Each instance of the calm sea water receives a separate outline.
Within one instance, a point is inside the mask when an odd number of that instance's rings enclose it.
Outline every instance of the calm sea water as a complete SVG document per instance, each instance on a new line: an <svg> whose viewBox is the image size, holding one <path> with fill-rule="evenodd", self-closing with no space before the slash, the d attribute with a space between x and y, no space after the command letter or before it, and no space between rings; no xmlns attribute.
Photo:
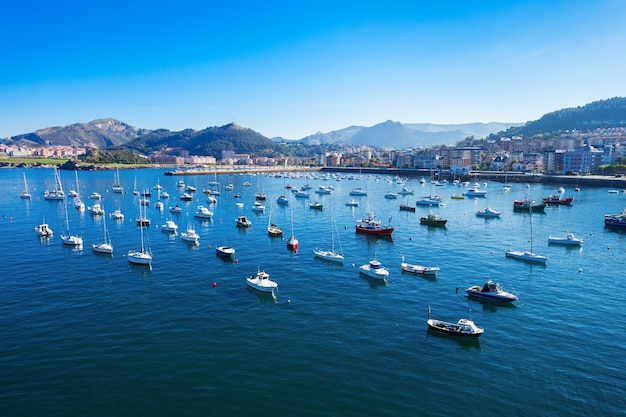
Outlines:
<svg viewBox="0 0 626 417"><path fill-rule="evenodd" d="M449 416L543 415L547 416L622 415L626 407L626 379L624 374L626 234L603 228L603 214L620 212L626 205L626 193L610 194L604 188L565 191L576 196L573 207L552 207L532 216L534 252L550 257L545 267L504 258L505 249L530 249L530 216L512 212L512 200L529 194L534 200L556 192L553 186L515 184L510 192L503 192L500 184L488 183L488 198L453 200L450 195L463 191L454 185L435 187L447 206L432 209L449 220L445 230L419 225L419 217L429 209L418 207L416 213L398 212L398 200L383 199L386 191L398 191L403 187L388 177L366 176L367 197L357 197L360 207L345 207L351 188L364 185L357 180L331 180L238 175L217 177L222 183L233 182L235 191L220 194L213 222L192 218L198 205L207 205L202 189L213 176L181 177L199 189L191 203L179 202L178 177L166 177L163 170L121 170L122 181L127 190L152 188L158 181L171 195L163 213L150 206L147 215L153 221L145 238L154 255L152 269L129 265L125 253L140 246L139 230L134 221L139 214L138 197L111 193L113 172L79 172L80 190L87 206L94 204L86 196L99 191L106 212L120 208L127 218L119 223L105 218L115 250L112 257L93 254L90 244L102 241L103 220L69 207L69 229L85 238L82 250L63 247L59 237L65 228L64 202L43 201L42 191L53 188L52 169L1 170L0 176L0 370L0 416L85 416L309 415L314 416L412 415ZM269 201L286 192L284 185L301 186L307 182L313 187L309 200L290 197L291 207L273 207L272 216L289 237L293 208L294 232L301 244L298 253L289 252L283 239L267 237L269 210L259 215L250 210L256 192L266 192ZM486 333L475 343L427 333L426 321L429 304L434 317L451 321L470 316ZM467 299L462 290L490 278L519 295L519 301L509 307ZM354 224L368 209L397 226L391 241L355 235ZM347 260L342 267L313 258L312 249L331 247L330 204L339 230L339 242ZM280 286L275 300L246 289L245 278L259 268L266 270ZM358 275L358 266L376 258L391 270L388 285L377 285ZM160 225L173 216L182 232L191 223L200 235L200 244L194 247L160 230ZM402 254L407 262L441 266L436 281L400 272ZM582 249L547 245L547 235L564 235L568 230L585 239ZM228 245L236 248L235 263L215 257L215 245ZM55 232L51 239L38 239L32 229L44 219ZM473 214L486 206L504 212L500 219L479 219ZM405 185L415 191L409 202L432 191L411 179ZM250 230L237 229L234 219L244 213L254 222ZM25 171L33 198L30 202L19 199ZM65 190L75 187L74 172L61 172ZM319 184L334 186L333 194L321 196L313 192ZM181 215L171 216L166 207L179 203L185 208ZM325 204L325 211L310 210L308 204L317 200Z"/></svg>

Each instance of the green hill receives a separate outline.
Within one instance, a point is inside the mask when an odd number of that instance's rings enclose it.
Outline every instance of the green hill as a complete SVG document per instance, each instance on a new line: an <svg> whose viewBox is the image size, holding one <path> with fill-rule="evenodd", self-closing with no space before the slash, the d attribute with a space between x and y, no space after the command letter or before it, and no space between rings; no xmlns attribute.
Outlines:
<svg viewBox="0 0 626 417"><path fill-rule="evenodd" d="M569 130L574 130L588 131L600 128L622 127L626 126L626 98L620 97L616 97L610 99L593 102L583 106L563 109L546 114L538 120L528 122L522 126L517 127L513 127L496 135L491 135L490 138L494 136L498 137L503 136L519 136L527 138L540 134L554 135Z"/></svg>

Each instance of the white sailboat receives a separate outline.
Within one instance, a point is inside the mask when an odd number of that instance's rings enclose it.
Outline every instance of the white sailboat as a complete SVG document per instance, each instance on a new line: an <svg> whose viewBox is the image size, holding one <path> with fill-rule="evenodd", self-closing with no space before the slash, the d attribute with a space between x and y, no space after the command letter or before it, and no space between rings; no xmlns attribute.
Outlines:
<svg viewBox="0 0 626 417"><path fill-rule="evenodd" d="M139 195L139 190L137 188L137 184L136 177L135 175L133 189L133 194L135 195Z"/></svg>
<svg viewBox="0 0 626 417"><path fill-rule="evenodd" d="M545 264L547 260L547 256L538 255L533 252L533 241L532 218L532 208L529 209L530 227L530 251L519 251L507 250L505 255L512 258L528 262L536 263Z"/></svg>
<svg viewBox="0 0 626 417"><path fill-rule="evenodd" d="M92 248L94 252L102 253L107 254L113 254L113 247L110 240L110 236L107 229L106 224L106 216L102 217L103 226L103 230L104 236L103 234L104 241L100 243L96 244L92 244Z"/></svg>
<svg viewBox="0 0 626 417"><path fill-rule="evenodd" d="M59 172L58 173L58 168L54 167L54 174L55 188L50 191L46 190L44 193L44 200L53 200L58 201L65 200L65 194L62 185Z"/></svg>
<svg viewBox="0 0 626 417"><path fill-rule="evenodd" d="M129 250L127 257L129 262L134 264L145 265L150 265L151 267L152 256L151 252L145 248L144 241L144 235L143 231L144 227L141 225L139 226L140 232L141 246L139 250ZM142 217L141 208L142 207L140 204L140 218Z"/></svg>
<svg viewBox="0 0 626 417"><path fill-rule="evenodd" d="M76 235L71 235L69 227L69 222L67 206L66 202L64 200L66 230L64 235L63 233L61 236L62 243L69 246L82 246L83 242L82 238Z"/></svg>
<svg viewBox="0 0 626 417"><path fill-rule="evenodd" d="M332 262L343 263L344 259L343 252L339 238L338 232L337 234L337 238L339 245L340 253L335 252L335 243L336 223L333 215L332 208L332 204L330 204L331 220L331 249L327 250L315 249L314 253L316 257Z"/></svg>
<svg viewBox="0 0 626 417"><path fill-rule="evenodd" d="M114 177L114 181L112 187L113 192L118 193L123 193L124 189L121 184L121 182L118 169L117 168Z"/></svg>
<svg viewBox="0 0 626 417"><path fill-rule="evenodd" d="M268 235L274 237L278 236L282 236L283 232L276 224L272 222L272 203L270 199L270 206L268 220L268 225L267 227Z"/></svg>
<svg viewBox="0 0 626 417"><path fill-rule="evenodd" d="M364 187L357 187L352 189L349 194L353 196L367 196L367 188L364 181L361 172L361 168L359 171L359 178L363 186Z"/></svg>
<svg viewBox="0 0 626 417"><path fill-rule="evenodd" d="M76 186L76 190L74 194L74 205L77 210L81 211L85 209L85 205L82 201L80 197L80 191L78 177L77 170L75 170Z"/></svg>
<svg viewBox="0 0 626 417"><path fill-rule="evenodd" d="M26 179L25 173L23 173L24 186L24 190L23 191L20 195L20 198L25 199L31 199L32 197L32 195L30 193Z"/></svg>

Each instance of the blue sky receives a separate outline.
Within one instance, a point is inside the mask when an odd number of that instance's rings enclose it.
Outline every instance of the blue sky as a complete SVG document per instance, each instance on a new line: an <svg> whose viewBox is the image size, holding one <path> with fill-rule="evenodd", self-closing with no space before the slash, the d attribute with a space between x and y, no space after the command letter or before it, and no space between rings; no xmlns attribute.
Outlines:
<svg viewBox="0 0 626 417"><path fill-rule="evenodd" d="M0 7L0 138L44 128L111 117L144 129L200 129L234 122L269 137L301 138L318 131L327 132L354 125L369 126L389 120L410 123L524 122L540 118L544 113L626 94L626 0L484 1L316 1L312 2L276 1L255 2L229 1L113 1L50 2L23 0Z"/></svg>

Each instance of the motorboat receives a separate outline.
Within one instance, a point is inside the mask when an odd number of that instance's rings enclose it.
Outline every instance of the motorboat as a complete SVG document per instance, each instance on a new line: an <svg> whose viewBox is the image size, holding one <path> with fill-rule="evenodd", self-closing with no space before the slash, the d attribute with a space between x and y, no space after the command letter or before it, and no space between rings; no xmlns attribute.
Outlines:
<svg viewBox="0 0 626 417"><path fill-rule="evenodd" d="M102 208L100 204L97 203L92 206L88 207L88 210L92 215L97 216L104 215L105 213L104 209Z"/></svg>
<svg viewBox="0 0 626 417"><path fill-rule="evenodd" d="M502 212L496 211L488 207L487 206L484 210L480 210L476 212L476 216L478 217L489 218L493 218L500 217L501 213Z"/></svg>
<svg viewBox="0 0 626 417"><path fill-rule="evenodd" d="M397 199L399 194L391 192L387 192L384 196L385 199Z"/></svg>
<svg viewBox="0 0 626 417"><path fill-rule="evenodd" d="M259 201L255 201L251 209L252 211L257 212L264 212L265 210L265 206Z"/></svg>
<svg viewBox="0 0 626 417"><path fill-rule="evenodd" d="M486 197L486 195L487 191L479 188L478 186L475 186L470 188L463 194L467 197Z"/></svg>
<svg viewBox="0 0 626 417"><path fill-rule="evenodd" d="M217 204L218 201L217 198L212 195L208 195L207 198L207 202L211 204Z"/></svg>
<svg viewBox="0 0 626 417"><path fill-rule="evenodd" d="M368 263L360 266L359 270L361 274L363 274L369 277L381 280L385 280L389 275L389 271L377 260L372 260Z"/></svg>
<svg viewBox="0 0 626 417"><path fill-rule="evenodd" d="M203 206L199 206L198 205L197 210L194 214L194 217L199 218L207 219L211 219L212 218L214 213L207 208Z"/></svg>
<svg viewBox="0 0 626 417"><path fill-rule="evenodd" d="M323 210L323 204L319 202L317 202L309 204L309 207L312 209L319 210Z"/></svg>
<svg viewBox="0 0 626 417"><path fill-rule="evenodd" d="M517 212L527 212L532 210L532 212L544 212L545 207L545 203L537 203L533 200L526 199L522 200L514 200L513 209Z"/></svg>
<svg viewBox="0 0 626 417"><path fill-rule="evenodd" d="M331 194L333 189L331 187L322 185L319 185L317 190L315 192L319 194ZM356 195L351 192L350 194L352 195Z"/></svg>
<svg viewBox="0 0 626 417"><path fill-rule="evenodd" d="M395 228L389 225L382 225L380 219L376 218L372 212L368 212L365 218L358 220L356 226L356 232L358 233L374 235L382 235L391 236Z"/></svg>
<svg viewBox="0 0 626 417"><path fill-rule="evenodd" d="M191 225L189 225L186 231L182 233L181 234L181 239L185 241L190 243L197 244L199 243L199 236L196 232Z"/></svg>
<svg viewBox="0 0 626 417"><path fill-rule="evenodd" d="M280 205L287 205L289 201L285 196L279 196L277 200L277 204Z"/></svg>
<svg viewBox="0 0 626 417"><path fill-rule="evenodd" d="M436 266L426 266L410 264L404 262L404 256L402 261L401 266L402 271L419 275L435 276L440 271L440 267Z"/></svg>
<svg viewBox="0 0 626 417"><path fill-rule="evenodd" d="M447 220L440 217L429 210L429 212L427 215L420 218L420 224L426 225L429 226L441 227L445 227Z"/></svg>
<svg viewBox="0 0 626 417"><path fill-rule="evenodd" d="M187 192L184 192L182 196L181 194L180 200L185 201L191 201L193 200L193 196Z"/></svg>
<svg viewBox="0 0 626 417"><path fill-rule="evenodd" d="M398 194L403 195L410 195L414 194L414 191L409 189L405 187L403 187L401 191L398 192Z"/></svg>
<svg viewBox="0 0 626 417"><path fill-rule="evenodd" d="M169 207L169 211L172 213L178 214L182 212L182 208L180 206L176 205L177 206L171 206Z"/></svg>
<svg viewBox="0 0 626 417"><path fill-rule="evenodd" d="M582 245L584 239L575 237L573 233L567 232L565 237L549 236L548 239L548 243L551 244L578 246Z"/></svg>
<svg viewBox="0 0 626 417"><path fill-rule="evenodd" d="M40 224L34 228L35 233L40 237L49 237L53 236L53 232L52 229L50 229L48 224L44 223Z"/></svg>
<svg viewBox="0 0 626 417"><path fill-rule="evenodd" d="M624 209L621 213L617 214L608 214L604 215L604 219L605 227L626 227L626 209Z"/></svg>
<svg viewBox="0 0 626 417"><path fill-rule="evenodd" d="M183 180L179 180L177 183L177 187L185 187L184 181Z"/></svg>
<svg viewBox="0 0 626 417"><path fill-rule="evenodd" d="M261 201L265 201L267 197L265 193L260 192L255 194L255 199Z"/></svg>
<svg viewBox="0 0 626 417"><path fill-rule="evenodd" d="M356 187L351 190L349 194L352 196L367 196L367 191L364 189L360 187Z"/></svg>
<svg viewBox="0 0 626 417"><path fill-rule="evenodd" d="M156 203L155 201L154 207L159 211L163 211L164 207L164 206L163 202L159 201L157 201Z"/></svg>
<svg viewBox="0 0 626 417"><path fill-rule="evenodd" d="M193 186L189 185L185 187L185 192L192 193L196 192L197 190L197 188Z"/></svg>
<svg viewBox="0 0 626 417"><path fill-rule="evenodd" d="M275 237L278 236L282 236L283 232L276 224L270 224L267 229L268 231L268 235L271 236Z"/></svg>
<svg viewBox="0 0 626 417"><path fill-rule="evenodd" d="M451 197L453 199L459 199L457 200L465 199L465 195L461 194L452 194Z"/></svg>
<svg viewBox="0 0 626 417"><path fill-rule="evenodd" d="M94 191L91 195L87 196L91 199L96 200L100 200L101 198L101 194L98 194L100 193Z"/></svg>
<svg viewBox="0 0 626 417"><path fill-rule="evenodd" d="M352 199L345 203L346 206L351 207L357 207L359 203L356 200Z"/></svg>
<svg viewBox="0 0 626 417"><path fill-rule="evenodd" d="M124 214L118 209L117 209L110 213L110 217L115 220L123 220L124 218Z"/></svg>
<svg viewBox="0 0 626 417"><path fill-rule="evenodd" d="M489 279L483 286L476 285L468 288L464 291L469 295L478 298L494 301L504 302L508 302L517 301L518 297L510 292L504 291L500 285L496 283Z"/></svg>
<svg viewBox="0 0 626 417"><path fill-rule="evenodd" d="M161 230L169 233L176 232L178 228L177 224L172 220L166 220L166 223L161 226Z"/></svg>
<svg viewBox="0 0 626 417"><path fill-rule="evenodd" d="M297 190L294 195L297 198L308 198L309 196L309 192L303 188Z"/></svg>
<svg viewBox="0 0 626 417"><path fill-rule="evenodd" d="M427 324L429 329L440 333L472 339L477 339L484 333L484 329L477 326L475 324L472 320L466 319L459 319L457 323L447 322L430 318L430 308L429 306Z"/></svg>
<svg viewBox="0 0 626 417"><path fill-rule="evenodd" d="M248 220L246 216L240 216L235 219L235 221L237 226L242 227L250 227L252 226L252 222L249 220Z"/></svg>
<svg viewBox="0 0 626 417"><path fill-rule="evenodd" d="M275 282L269 279L269 274L264 271L258 270L256 275L248 276L246 280L248 286L256 290L261 292L272 293L278 287L278 283Z"/></svg>
<svg viewBox="0 0 626 417"><path fill-rule="evenodd" d="M574 197L564 197L560 194L556 194L554 195L542 198L542 203L546 204L547 205L571 205L574 200Z"/></svg>
<svg viewBox="0 0 626 417"><path fill-rule="evenodd" d="M233 257L235 253L235 249L231 247L227 246L220 246L216 247L216 255L224 258L228 258Z"/></svg>

